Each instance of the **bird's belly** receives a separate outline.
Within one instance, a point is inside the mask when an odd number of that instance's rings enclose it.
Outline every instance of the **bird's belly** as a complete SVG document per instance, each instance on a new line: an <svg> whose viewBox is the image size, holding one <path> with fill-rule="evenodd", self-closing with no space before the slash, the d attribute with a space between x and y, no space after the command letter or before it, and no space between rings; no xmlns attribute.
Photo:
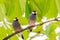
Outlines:
<svg viewBox="0 0 60 40"><path fill-rule="evenodd" d="M14 30L16 31L20 31L20 27L17 26L17 28L15 25Z"/></svg>
<svg viewBox="0 0 60 40"><path fill-rule="evenodd" d="M29 20L29 25L35 25L35 20Z"/></svg>

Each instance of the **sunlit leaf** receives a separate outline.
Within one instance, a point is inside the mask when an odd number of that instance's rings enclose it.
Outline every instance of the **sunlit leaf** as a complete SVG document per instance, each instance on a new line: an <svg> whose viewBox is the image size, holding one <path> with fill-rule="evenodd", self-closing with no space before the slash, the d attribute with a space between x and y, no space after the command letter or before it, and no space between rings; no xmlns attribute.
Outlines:
<svg viewBox="0 0 60 40"><path fill-rule="evenodd" d="M58 21L56 22L52 22L53 24L59 27L60 27L60 22Z"/></svg>
<svg viewBox="0 0 60 40"><path fill-rule="evenodd" d="M5 0L0 0L0 3L5 3L7 1Z"/></svg>
<svg viewBox="0 0 60 40"><path fill-rule="evenodd" d="M40 30L40 33L44 33L44 31L42 27L43 26L37 26L37 28L32 30L34 32L39 32Z"/></svg>
<svg viewBox="0 0 60 40"><path fill-rule="evenodd" d="M25 25L28 24L28 19L23 17L21 17L20 21L19 21L21 25Z"/></svg>
<svg viewBox="0 0 60 40"><path fill-rule="evenodd" d="M2 21L5 17L6 10L5 9L5 5L1 3L0 6L0 21Z"/></svg>
<svg viewBox="0 0 60 40"><path fill-rule="evenodd" d="M23 14L25 11L26 1L28 0L20 0L20 4L22 12ZM23 5L22 6L22 4L23 4Z"/></svg>
<svg viewBox="0 0 60 40"><path fill-rule="evenodd" d="M46 35L48 36L49 40L55 40L56 38L56 32L55 34L56 25L52 24L51 24L47 26L46 29Z"/></svg>
<svg viewBox="0 0 60 40"><path fill-rule="evenodd" d="M6 0L5 6L6 8L6 16L8 20L8 21L12 21L15 17L18 17L20 19L22 16L22 14L20 6L19 0Z"/></svg>
<svg viewBox="0 0 60 40"><path fill-rule="evenodd" d="M15 34L14 36L9 39L11 40L18 40L18 38Z"/></svg>
<svg viewBox="0 0 60 40"><path fill-rule="evenodd" d="M25 30L25 31L22 32L23 36L24 36L24 40L28 40L27 39L29 35L29 32Z"/></svg>
<svg viewBox="0 0 60 40"><path fill-rule="evenodd" d="M60 14L60 0L56 0L56 4L59 12Z"/></svg>
<svg viewBox="0 0 60 40"><path fill-rule="evenodd" d="M58 33L59 39L60 40L60 32Z"/></svg>
<svg viewBox="0 0 60 40"><path fill-rule="evenodd" d="M57 6L56 5L56 1L54 0L50 0L50 8L46 15L47 18L50 18L57 17L58 13Z"/></svg>
<svg viewBox="0 0 60 40"><path fill-rule="evenodd" d="M0 40L4 40L2 39L5 38L7 36L6 31L6 29L4 27L0 27Z"/></svg>

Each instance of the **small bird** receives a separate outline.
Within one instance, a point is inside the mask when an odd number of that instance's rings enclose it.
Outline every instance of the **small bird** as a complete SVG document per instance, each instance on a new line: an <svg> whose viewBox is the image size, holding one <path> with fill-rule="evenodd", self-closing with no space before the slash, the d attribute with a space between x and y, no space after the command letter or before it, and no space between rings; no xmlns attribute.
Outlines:
<svg viewBox="0 0 60 40"><path fill-rule="evenodd" d="M19 22L17 17L16 17L13 22L12 24L15 31L16 33L16 31L20 31L21 30L21 26Z"/></svg>
<svg viewBox="0 0 60 40"><path fill-rule="evenodd" d="M36 14L37 12L36 11L32 11L32 12L29 17L28 21L29 25L35 25L36 19ZM32 28L29 30L32 31Z"/></svg>
<svg viewBox="0 0 60 40"><path fill-rule="evenodd" d="M22 30L22 29L17 17L16 17L13 22L12 24L15 31L16 32ZM24 39L23 34L21 35L22 39Z"/></svg>

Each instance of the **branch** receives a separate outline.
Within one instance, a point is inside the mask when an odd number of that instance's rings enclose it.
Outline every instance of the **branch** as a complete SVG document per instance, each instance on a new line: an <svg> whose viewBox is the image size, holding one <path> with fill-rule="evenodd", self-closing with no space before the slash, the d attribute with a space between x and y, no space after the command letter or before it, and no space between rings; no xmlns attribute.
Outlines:
<svg viewBox="0 0 60 40"><path fill-rule="evenodd" d="M41 23L36 25L31 25L26 28L16 32L11 34L11 35L8 36L3 39L3 40L7 40L11 37L19 33L23 32L23 31L31 28L36 26L40 26L46 23L54 21L60 21L60 20L58 20L60 17L57 17L57 18L44 22Z"/></svg>

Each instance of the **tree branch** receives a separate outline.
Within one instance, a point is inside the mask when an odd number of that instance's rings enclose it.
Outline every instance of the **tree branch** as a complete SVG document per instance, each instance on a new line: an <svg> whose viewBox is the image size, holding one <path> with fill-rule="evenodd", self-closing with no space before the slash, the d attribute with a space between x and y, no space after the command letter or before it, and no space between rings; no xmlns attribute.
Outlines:
<svg viewBox="0 0 60 40"><path fill-rule="evenodd" d="M41 23L36 25L31 25L26 28L16 32L11 34L11 35L8 36L3 39L3 40L7 40L11 37L17 34L18 33L22 32L23 31L31 28L36 26L40 26L46 23L54 21L60 21L60 20L58 20L60 17L57 17L57 18L44 22Z"/></svg>

